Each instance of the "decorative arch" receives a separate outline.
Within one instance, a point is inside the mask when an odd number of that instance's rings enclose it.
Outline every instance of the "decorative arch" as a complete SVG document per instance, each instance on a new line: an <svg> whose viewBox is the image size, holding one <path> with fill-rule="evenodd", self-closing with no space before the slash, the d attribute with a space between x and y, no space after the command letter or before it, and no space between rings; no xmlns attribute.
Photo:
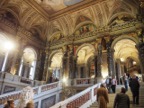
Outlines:
<svg viewBox="0 0 144 108"><path fill-rule="evenodd" d="M87 21L92 23L92 22L87 16L83 15L81 15L81 14L77 16L75 22L76 20L75 25L76 26L80 24L80 23L87 22Z"/></svg>
<svg viewBox="0 0 144 108"><path fill-rule="evenodd" d="M113 49L115 44L119 41L123 39L129 39L136 43L137 45L139 43L138 39L135 37L130 36L126 35L121 35L123 36L120 36L114 39L114 40L111 45L111 49Z"/></svg>
<svg viewBox="0 0 144 108"><path fill-rule="evenodd" d="M58 31L54 33L49 39L50 43L51 42L62 39L63 37L64 39L64 34L63 36L62 32Z"/></svg>
<svg viewBox="0 0 144 108"><path fill-rule="evenodd" d="M110 24L114 21L112 20L117 20L118 17L123 15L129 17L130 19L134 19L136 17L132 14L127 12L121 12L117 13L111 16L109 19L107 24L109 25ZM121 20L123 19L118 19Z"/></svg>
<svg viewBox="0 0 144 108"><path fill-rule="evenodd" d="M23 51L23 55L21 59L21 63L19 71L19 76L22 76L33 80L35 75L36 64L37 58L37 53L33 47L29 46L28 46L24 48Z"/></svg>
<svg viewBox="0 0 144 108"><path fill-rule="evenodd" d="M62 60L63 56L63 52L61 50L57 50L57 51L52 52L49 58L50 62L50 65L49 63L50 70L52 75L49 76L53 76L51 77L56 78L60 79L61 78L61 74L62 62L63 64Z"/></svg>
<svg viewBox="0 0 144 108"><path fill-rule="evenodd" d="M86 43L84 44L81 45L81 47L80 45L76 51L76 55L77 55L81 48L85 47L86 46L90 46L90 49L91 47L95 54L96 51L93 45Z"/></svg>
<svg viewBox="0 0 144 108"><path fill-rule="evenodd" d="M57 53L62 53L63 54L62 50L60 49L61 50L56 50L51 53L49 57L49 60L51 60L53 56Z"/></svg>

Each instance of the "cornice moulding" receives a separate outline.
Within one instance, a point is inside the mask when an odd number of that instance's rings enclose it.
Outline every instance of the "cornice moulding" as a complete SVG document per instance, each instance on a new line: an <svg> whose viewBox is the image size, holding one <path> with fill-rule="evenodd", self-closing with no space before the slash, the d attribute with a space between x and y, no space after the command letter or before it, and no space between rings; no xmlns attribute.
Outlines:
<svg viewBox="0 0 144 108"><path fill-rule="evenodd" d="M96 4L99 2L102 2L106 0L86 0L85 2L79 3L66 8L55 13L50 16L50 20L53 20L65 15L69 14L76 11L83 9Z"/></svg>

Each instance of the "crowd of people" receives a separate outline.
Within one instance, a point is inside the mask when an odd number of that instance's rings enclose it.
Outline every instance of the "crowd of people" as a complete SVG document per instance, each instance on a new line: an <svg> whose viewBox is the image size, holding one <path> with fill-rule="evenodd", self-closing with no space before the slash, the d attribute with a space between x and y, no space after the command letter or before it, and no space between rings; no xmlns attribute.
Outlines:
<svg viewBox="0 0 144 108"><path fill-rule="evenodd" d="M130 77L127 76L126 73L125 73L122 78L122 81L124 85L125 86L121 88L121 92L116 94L114 102L113 108L130 108L130 101L129 97L126 93L126 91L127 93L129 86L132 93L133 99L133 104L139 105L139 90L140 86L138 77L135 75L133 75ZM109 100L108 93L114 93L116 92L116 88L117 82L116 78L113 76L112 78L110 77L107 78L104 84L101 84L100 88L97 91L97 99L99 106L99 108L107 108L107 103L109 103Z"/></svg>

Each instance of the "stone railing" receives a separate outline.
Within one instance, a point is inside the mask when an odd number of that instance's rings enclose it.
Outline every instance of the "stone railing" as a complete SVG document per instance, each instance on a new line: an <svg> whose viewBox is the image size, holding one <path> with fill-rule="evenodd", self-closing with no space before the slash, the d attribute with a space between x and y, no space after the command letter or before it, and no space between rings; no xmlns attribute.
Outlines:
<svg viewBox="0 0 144 108"><path fill-rule="evenodd" d="M67 99L58 103L51 107L49 108L85 108L89 107L92 103L96 101L97 91L98 87L99 89L100 84L97 84L93 86L88 88L85 90Z"/></svg>
<svg viewBox="0 0 144 108"><path fill-rule="evenodd" d="M94 83L94 79L88 78L77 78L75 79L74 80L74 84L75 86L84 85L93 85Z"/></svg>
<svg viewBox="0 0 144 108"><path fill-rule="evenodd" d="M4 72L0 72L0 80L3 81L1 80L7 81L19 83L23 83L28 84L32 86L38 86L42 85L46 83L45 81L41 81L33 80L26 78L16 75L12 75L11 73Z"/></svg>
<svg viewBox="0 0 144 108"><path fill-rule="evenodd" d="M34 93L34 99L39 98L48 94L52 92L55 92L60 90L61 88L62 90L61 83L62 82L54 82L56 83L46 84L48 85L43 85L38 87L34 87L33 89ZM0 96L0 108L1 108L1 105L2 107L4 103L9 99L14 99L12 100L17 101L21 96L21 92L23 91L18 91L9 93L1 95Z"/></svg>
<svg viewBox="0 0 144 108"><path fill-rule="evenodd" d="M25 87L29 86L34 87L39 86L47 83L45 81L41 81L33 80L19 76L15 75L13 75L10 73L4 72L0 72L0 87L1 91L0 89L0 94L10 93L11 92L18 91L24 88Z"/></svg>

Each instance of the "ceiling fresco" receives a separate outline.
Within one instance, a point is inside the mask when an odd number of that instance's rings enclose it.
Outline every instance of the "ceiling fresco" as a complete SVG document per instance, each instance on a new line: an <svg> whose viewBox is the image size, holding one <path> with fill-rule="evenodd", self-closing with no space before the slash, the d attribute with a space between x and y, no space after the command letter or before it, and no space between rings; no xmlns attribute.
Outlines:
<svg viewBox="0 0 144 108"><path fill-rule="evenodd" d="M67 7L74 5L83 1L86 1L84 0L34 0L39 4L40 4L43 9L44 7L44 11L45 9L49 15L50 14L56 13L56 12L61 10Z"/></svg>

